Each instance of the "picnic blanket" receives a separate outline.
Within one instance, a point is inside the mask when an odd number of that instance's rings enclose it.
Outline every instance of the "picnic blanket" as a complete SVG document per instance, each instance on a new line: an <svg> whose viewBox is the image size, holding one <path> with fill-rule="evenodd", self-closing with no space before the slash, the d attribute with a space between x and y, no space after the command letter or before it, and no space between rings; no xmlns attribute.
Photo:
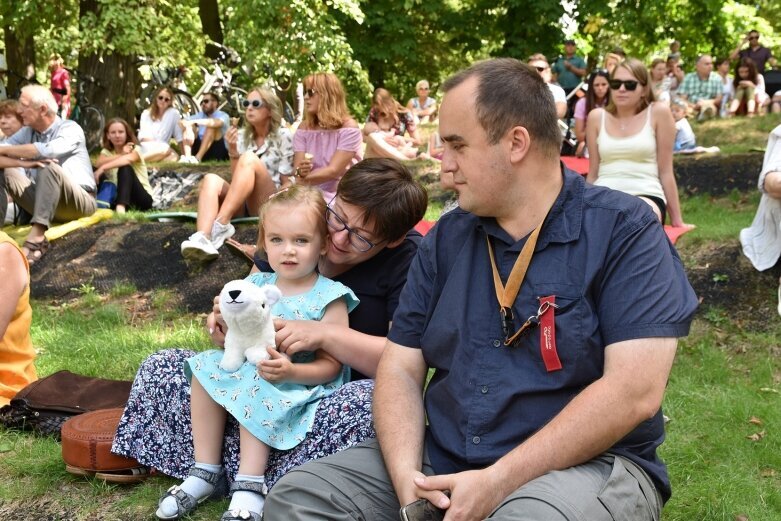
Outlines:
<svg viewBox="0 0 781 521"><path fill-rule="evenodd" d="M92 215L51 227L43 234L49 241L53 241L62 237L75 230L88 227L104 220L110 219L114 213L111 209L98 209ZM24 225L22 226L7 226L1 229L10 236L21 246L31 229L31 225Z"/></svg>
<svg viewBox="0 0 781 521"><path fill-rule="evenodd" d="M152 195L153 199L153 208L157 210L163 210L169 208L173 203L182 199L190 192L197 187L204 174L198 173L190 173L184 174L171 171L157 171L153 170L149 176L149 181L153 191Z"/></svg>

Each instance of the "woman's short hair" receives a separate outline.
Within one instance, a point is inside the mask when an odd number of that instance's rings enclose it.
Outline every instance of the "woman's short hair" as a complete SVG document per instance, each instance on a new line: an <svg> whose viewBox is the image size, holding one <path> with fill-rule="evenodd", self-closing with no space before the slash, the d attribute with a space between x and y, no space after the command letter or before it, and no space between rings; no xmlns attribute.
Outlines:
<svg viewBox="0 0 781 521"><path fill-rule="evenodd" d="M393 242L403 238L423 217L427 207L428 199L426 190L412 175L409 169L396 159L380 158L369 158L361 161L352 166L340 180L337 191L338 197L343 201L363 210L363 224L373 223L374 234L378 239Z"/></svg>
<svg viewBox="0 0 781 521"><path fill-rule="evenodd" d="M17 100L13 99L8 99L0 101L0 115L6 115L4 116L13 115L21 123L23 124L23 121L21 117L18 112L19 104Z"/></svg>
<svg viewBox="0 0 781 521"><path fill-rule="evenodd" d="M561 147L561 137L553 97L548 86L537 71L532 67L512 58L499 58L477 62L447 79L443 85L442 90L447 92L473 76L478 79L478 83L475 104L477 118L487 137L490 144L495 144L512 128L518 126L526 128L532 139L532 146L547 157L558 157Z"/></svg>
<svg viewBox="0 0 781 521"><path fill-rule="evenodd" d="M256 86L248 91L248 95L253 92L257 92L263 103L268 109L270 113L269 130L269 135L276 134L279 129L281 124L283 111L282 104L278 96L266 88L260 86ZM249 148L250 144L258 137L255 129L244 117L244 149Z"/></svg>
<svg viewBox="0 0 781 521"><path fill-rule="evenodd" d="M63 65L64 61L62 57L57 53L54 53L50 55L48 65L50 69L54 69L59 67Z"/></svg>
<svg viewBox="0 0 781 521"><path fill-rule="evenodd" d="M127 138L126 143L130 143L139 144L138 140L134 131L127 121L122 118L111 118L106 124L105 124L101 143L103 148L107 150L113 150L113 145L109 138L109 130L112 125L117 123L122 124L125 130Z"/></svg>
<svg viewBox="0 0 781 521"><path fill-rule="evenodd" d="M655 97L651 88L647 69L643 62L634 58L628 58L621 61L610 74L610 79L613 80L616 74L619 69L627 70L639 83L638 88L642 89L643 93L636 109L636 113L640 113L654 101ZM614 115L618 112L617 111L612 95L605 110Z"/></svg>
<svg viewBox="0 0 781 521"><path fill-rule="evenodd" d="M306 207L307 211L311 211L316 223L317 231L321 236L324 244L328 233L327 223L325 218L326 208L326 203L322 196L322 192L316 188L300 184L295 184L272 195L266 202L262 204L259 210L259 229L257 246L260 251L264 249L265 230L264 226L265 218L270 208L285 205L300 205Z"/></svg>
<svg viewBox="0 0 781 521"><path fill-rule="evenodd" d="M351 117L346 104L346 95L341 82L335 74L331 73L318 72L304 78L304 89L312 89L320 96L316 114L306 113L305 117L310 128L316 128L337 129L342 127L345 121Z"/></svg>
<svg viewBox="0 0 781 521"><path fill-rule="evenodd" d="M157 103L158 96L166 91L171 99L172 105L173 107L173 99L174 97L173 92L170 87L164 86L156 91L151 101L150 108L150 116L152 120L156 121L161 119L164 113L161 113Z"/></svg>
<svg viewBox="0 0 781 521"><path fill-rule="evenodd" d="M415 87L415 89L416 91L422 88L429 88L430 86L427 80L421 80L419 81L418 81Z"/></svg>

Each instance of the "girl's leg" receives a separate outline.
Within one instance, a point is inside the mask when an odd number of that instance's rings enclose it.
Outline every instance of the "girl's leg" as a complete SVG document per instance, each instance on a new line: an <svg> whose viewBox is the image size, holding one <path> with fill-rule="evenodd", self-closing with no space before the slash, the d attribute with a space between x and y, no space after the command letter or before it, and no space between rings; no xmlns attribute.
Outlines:
<svg viewBox="0 0 781 521"><path fill-rule="evenodd" d="M215 491L222 473L221 452L227 414L225 410L211 398L198 381L193 377L191 395L191 416L195 462L190 474L179 487L185 494L194 498L197 504L209 498ZM174 519L187 512L183 512L180 502L169 490L160 502L157 512L157 516L162 519ZM209 481L196 474L201 472L214 477Z"/></svg>
<svg viewBox="0 0 781 521"><path fill-rule="evenodd" d="M268 460L270 449L267 445L259 440L241 425L240 427L240 457L239 472L234 485L235 489L229 508L230 512L245 510L260 515L263 510L267 489L265 484L264 475Z"/></svg>
<svg viewBox="0 0 781 521"><path fill-rule="evenodd" d="M135 173L130 165L126 165L118 168L117 173L117 197L115 202L116 206L122 206L126 209L130 204L131 200L132 186L133 181L135 178Z"/></svg>

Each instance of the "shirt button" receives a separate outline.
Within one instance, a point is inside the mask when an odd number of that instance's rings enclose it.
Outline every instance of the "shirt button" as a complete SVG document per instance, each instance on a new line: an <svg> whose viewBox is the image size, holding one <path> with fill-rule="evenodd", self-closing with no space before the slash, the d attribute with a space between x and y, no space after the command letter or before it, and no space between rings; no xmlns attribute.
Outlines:
<svg viewBox="0 0 781 521"><path fill-rule="evenodd" d="M483 394L487 394L488 392L488 386L484 385L481 388L481 393Z"/></svg>
<svg viewBox="0 0 781 521"><path fill-rule="evenodd" d="M479 444L481 440L479 436L474 436L472 439L473 444L477 445L478 444Z"/></svg>
<svg viewBox="0 0 781 521"><path fill-rule="evenodd" d="M501 344L500 340L496 339L494 339L493 342L493 346L499 348Z"/></svg>

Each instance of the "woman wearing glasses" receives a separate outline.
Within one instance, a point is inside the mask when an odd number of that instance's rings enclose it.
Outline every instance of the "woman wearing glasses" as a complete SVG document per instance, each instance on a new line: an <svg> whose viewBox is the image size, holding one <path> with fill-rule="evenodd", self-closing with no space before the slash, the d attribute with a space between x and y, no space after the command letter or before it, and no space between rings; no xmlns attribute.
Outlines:
<svg viewBox="0 0 781 521"><path fill-rule="evenodd" d="M230 183L215 174L207 174L202 181L199 193L196 232L181 244L181 254L189 260L201 262L217 259L219 247L236 232L230 222L233 217L246 216L256 216L262 203L280 187L290 184L293 172L293 133L282 125L282 106L278 97L268 90L257 87L250 90L243 104L245 111L243 129L231 126L226 133L231 169Z"/></svg>
<svg viewBox="0 0 781 521"><path fill-rule="evenodd" d="M328 202L334 196L339 179L344 175L347 169L361 159L362 135L358 125L348 112L345 92L339 79L333 73L316 73L306 77L303 82L304 88L305 110L304 120L296 131L293 144L295 152L294 158L295 174L298 182L317 187L324 193L324 197Z"/></svg>
<svg viewBox="0 0 781 521"><path fill-rule="evenodd" d="M411 98L408 102L407 107L418 120L419 124L425 124L436 120L437 103L435 98L429 96L430 91L430 87L427 80L421 80L416 85L416 89L417 97Z"/></svg>
<svg viewBox="0 0 781 521"><path fill-rule="evenodd" d="M675 124L669 107L662 103L656 103L645 65L637 59L629 59L618 64L609 78L610 99L605 109L596 109L590 113L587 120L586 139L589 144L590 161L587 181L596 185L605 186L637 196L648 204L663 224L668 212L672 226L679 227L690 226L683 223L676 182L674 177L672 157L675 134Z"/></svg>
<svg viewBox="0 0 781 521"><path fill-rule="evenodd" d="M142 155L147 162L164 161L178 161L178 155L171 148L169 143L172 138L182 147L182 131L179 124L182 115L173 107L173 93L168 87L161 87L153 98L150 107L143 111L140 120L140 128L138 136L140 142Z"/></svg>
<svg viewBox="0 0 781 521"><path fill-rule="evenodd" d="M418 233L410 230L424 215L427 203L426 191L398 161L387 159L367 159L352 167L340 181L337 195L329 204L326 217L330 235L328 250L317 265L320 273L351 288L362 302L349 316L349 328L321 322L275 319L277 349L287 354L322 349L342 363L351 367L351 381L319 403L313 427L301 444L289 451L272 451L265 477L269 489L288 470L307 461L328 455L356 444L374 435L371 418L372 379L385 344L385 339L420 238ZM136 458L141 463L180 479L186 478L194 458L190 422L190 385L184 374L184 361L195 353L188 350L170 349L153 354L140 367L124 414L120 422L112 449L115 453ZM227 474L232 480L237 471L239 458L238 428L235 422L228 421L221 459ZM215 344L222 347L226 328L215 305L215 311L207 319L207 327ZM257 257L253 271L269 271L269 266Z"/></svg>

